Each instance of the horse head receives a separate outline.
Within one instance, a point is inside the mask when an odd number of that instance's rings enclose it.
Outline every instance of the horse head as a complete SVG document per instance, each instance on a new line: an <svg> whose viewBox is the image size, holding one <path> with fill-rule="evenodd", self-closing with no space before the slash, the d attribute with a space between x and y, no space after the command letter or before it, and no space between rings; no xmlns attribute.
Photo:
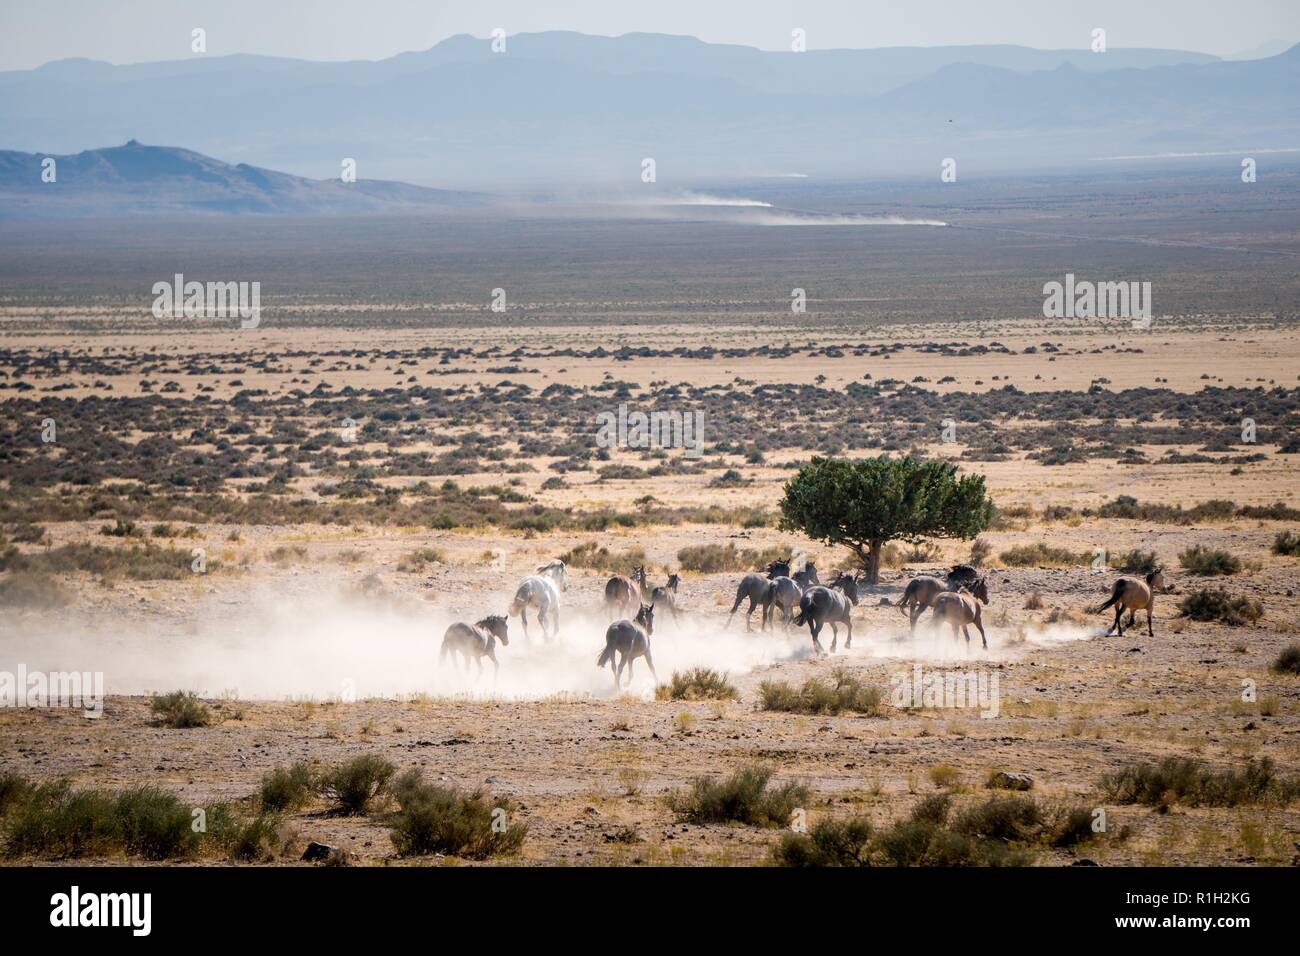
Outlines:
<svg viewBox="0 0 1300 956"><path fill-rule="evenodd" d="M490 615L477 622L477 626L499 639L504 647L509 645L507 616L502 615Z"/></svg>
<svg viewBox="0 0 1300 956"><path fill-rule="evenodd" d="M653 633L653 624L654 610L653 605L646 605L642 604L636 616L635 622L643 627L647 636Z"/></svg>
<svg viewBox="0 0 1300 956"><path fill-rule="evenodd" d="M680 582L680 576L676 572L669 575L666 586L667 589L675 593L677 592Z"/></svg>
<svg viewBox="0 0 1300 956"><path fill-rule="evenodd" d="M561 591L567 591L567 571L564 562L558 559L555 559L537 568L537 573L548 577L558 584Z"/></svg>
<svg viewBox="0 0 1300 956"><path fill-rule="evenodd" d="M769 578L773 578L790 575L790 561L786 559L772 561L766 566L765 570Z"/></svg>

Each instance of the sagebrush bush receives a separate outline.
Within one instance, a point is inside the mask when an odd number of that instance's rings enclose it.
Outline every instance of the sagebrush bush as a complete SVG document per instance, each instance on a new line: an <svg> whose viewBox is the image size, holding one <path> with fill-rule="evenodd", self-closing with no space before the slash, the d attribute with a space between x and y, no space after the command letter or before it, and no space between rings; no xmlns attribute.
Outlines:
<svg viewBox="0 0 1300 956"><path fill-rule="evenodd" d="M809 792L806 786L797 782L787 782L774 789L767 789L774 772L772 768L761 765L752 765L739 769L724 780L707 776L694 779L689 788L671 793L668 798L669 806L681 821L699 823L740 823L763 827L787 826L795 809L809 804Z"/></svg>
<svg viewBox="0 0 1300 956"><path fill-rule="evenodd" d="M323 793L334 802L336 812L348 815L362 814L385 787L396 770L395 766L386 759L373 755L361 755L324 773L319 782Z"/></svg>
<svg viewBox="0 0 1300 956"><path fill-rule="evenodd" d="M1154 572L1159 566L1158 558L1155 552L1138 549L1133 549L1120 557L1116 564L1116 569L1124 573L1145 575Z"/></svg>
<svg viewBox="0 0 1300 956"><path fill-rule="evenodd" d="M193 692L176 691L165 695L154 697L151 703L151 710L156 716L156 722L161 726L172 728L189 728L209 726L212 722L212 715L208 708Z"/></svg>
<svg viewBox="0 0 1300 956"><path fill-rule="evenodd" d="M862 817L842 821L827 819L814 824L806 834L790 832L784 835L773 851L774 861L780 865L792 867L849 867L870 865L867 856L874 830L870 820Z"/></svg>
<svg viewBox="0 0 1300 956"><path fill-rule="evenodd" d="M713 699L718 700L739 699L739 692L727 679L725 675L711 669L695 668L685 672L674 672L669 683L659 686L656 690L656 697L661 700L696 700Z"/></svg>
<svg viewBox="0 0 1300 956"><path fill-rule="evenodd" d="M1231 595L1224 591L1202 589L1190 593L1180 600L1177 606L1184 615L1198 621L1215 621L1234 626L1253 624L1263 617L1264 609L1261 602L1241 595Z"/></svg>
<svg viewBox="0 0 1300 956"><path fill-rule="evenodd" d="M746 549L737 549L732 542L725 545L708 544L683 548L677 553L678 564L683 570L704 573L731 572L761 569L773 560L789 560L792 552L788 546L777 546L760 550Z"/></svg>
<svg viewBox="0 0 1300 956"><path fill-rule="evenodd" d="M263 810L276 811L301 808L309 801L317 784L312 768L307 763L298 762L288 767L278 767L263 776L258 797Z"/></svg>
<svg viewBox="0 0 1300 956"><path fill-rule="evenodd" d="M1131 803L1161 806L1171 802L1180 802L1194 806L1285 805L1300 795L1300 777L1283 777L1278 775L1270 758L1249 761L1241 768L1215 768L1198 759L1185 757L1168 757L1158 763L1140 762L1103 776L1099 785L1108 798L1119 803Z"/></svg>
<svg viewBox="0 0 1300 956"><path fill-rule="evenodd" d="M831 683L811 677L798 690L786 682L765 681L760 684L759 695L761 709L767 710L824 715L835 715L847 711L874 715L880 712L884 695L880 688L866 683L841 668L833 673Z"/></svg>
<svg viewBox="0 0 1300 956"><path fill-rule="evenodd" d="M1226 550L1209 548L1203 545L1197 545L1182 552L1179 556L1180 565L1190 573L1202 576L1225 576L1238 573L1243 567L1242 561Z"/></svg>
<svg viewBox="0 0 1300 956"><path fill-rule="evenodd" d="M1296 557L1300 557L1300 535L1289 531L1282 531L1275 536L1272 548L1273 554Z"/></svg>
<svg viewBox="0 0 1300 956"><path fill-rule="evenodd" d="M1093 557L1087 552L1079 553L1073 552L1068 549L1049 545L1043 542L1014 546L1000 553L999 560L1005 565L1011 567L1031 567L1088 565Z"/></svg>
<svg viewBox="0 0 1300 956"><path fill-rule="evenodd" d="M516 804L505 798L494 798L482 788L468 793L426 783L418 769L412 769L401 775L391 788L400 808L393 818L390 836L397 852L404 856L441 853L473 859L483 859L495 854L509 854L517 851L527 835L527 824L509 821Z"/></svg>
<svg viewBox="0 0 1300 956"><path fill-rule="evenodd" d="M1271 670L1276 673L1300 674L1300 645L1292 644L1284 648L1270 666Z"/></svg>

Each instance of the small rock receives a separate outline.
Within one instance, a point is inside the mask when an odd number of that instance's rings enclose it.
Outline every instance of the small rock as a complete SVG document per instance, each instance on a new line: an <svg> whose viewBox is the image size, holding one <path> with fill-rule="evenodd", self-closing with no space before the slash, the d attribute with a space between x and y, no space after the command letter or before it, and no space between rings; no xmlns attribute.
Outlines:
<svg viewBox="0 0 1300 956"><path fill-rule="evenodd" d="M304 861L309 861L313 862L322 861L329 859L331 855L337 851L336 847L312 841L307 846L301 858Z"/></svg>
<svg viewBox="0 0 1300 956"><path fill-rule="evenodd" d="M987 785L991 788L1024 791L1032 789L1034 780L1028 775L1023 773L1006 771L999 771L990 777Z"/></svg>

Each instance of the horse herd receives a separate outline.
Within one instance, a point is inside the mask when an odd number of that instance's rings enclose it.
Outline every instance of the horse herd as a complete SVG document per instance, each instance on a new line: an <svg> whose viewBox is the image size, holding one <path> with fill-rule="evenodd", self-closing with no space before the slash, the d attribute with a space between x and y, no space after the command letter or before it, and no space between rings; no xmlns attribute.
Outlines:
<svg viewBox="0 0 1300 956"><path fill-rule="evenodd" d="M790 560L776 560L759 572L746 574L739 584L726 626L747 600L746 631L752 631L752 611L761 607L760 631L771 629L779 608L784 629L808 625L816 654L827 654L818 637L828 623L832 631L831 652L837 650L839 625L846 627L846 648L851 647L853 633L851 613L864 587L863 576L839 572L824 586L811 560L795 571ZM679 575L670 573L664 586L651 586L644 566L638 566L628 575L613 575L604 586L604 605L610 621L596 666L610 665L618 691L625 665L631 683L633 662L642 657L657 682L650 646L656 616L668 615L679 625L683 611L678 603ZM464 668L473 660L481 674L484 656L498 669L495 644L509 645L507 617L518 616L528 639L528 611L533 610L547 642L559 635L561 593L568 590L568 571L562 560L551 560L519 583L506 615L490 615L473 624L456 622L446 630L440 652L440 661L457 654ZM943 579L922 574L911 579L896 606L909 617L913 637L919 617L929 608L933 624L949 624L955 640L964 635L969 648L971 623L978 629L985 650L988 646L980 607L989 603L988 577L969 565L955 565ZM1110 599L1093 610L1098 613L1115 606L1115 619L1106 636L1115 631L1123 637L1123 611L1129 610L1129 627L1134 624L1137 610L1146 610L1148 633L1151 637L1154 595L1166 589L1162 570L1158 568L1141 579L1121 577L1113 585Z"/></svg>

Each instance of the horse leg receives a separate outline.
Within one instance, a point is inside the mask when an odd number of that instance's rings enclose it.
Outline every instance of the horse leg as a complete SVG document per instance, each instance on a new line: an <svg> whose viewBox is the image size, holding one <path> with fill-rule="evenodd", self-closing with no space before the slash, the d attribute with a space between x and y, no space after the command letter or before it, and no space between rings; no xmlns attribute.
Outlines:
<svg viewBox="0 0 1300 956"><path fill-rule="evenodd" d="M810 630L814 647L819 656L824 656L826 652L822 647L819 640L819 636L822 626L821 622L814 618L809 621Z"/></svg>
<svg viewBox="0 0 1300 956"><path fill-rule="evenodd" d="M830 624L833 636L830 649L833 653L837 648L838 636L837 623L831 620Z"/></svg>
<svg viewBox="0 0 1300 956"><path fill-rule="evenodd" d="M1148 636L1153 638L1152 622L1152 618L1154 602L1154 596L1147 605L1148 632Z"/></svg>
<svg viewBox="0 0 1300 956"><path fill-rule="evenodd" d="M644 655L646 663L651 671L656 687L658 684L657 672L654 667L651 655L649 649L647 649Z"/></svg>
<svg viewBox="0 0 1300 956"><path fill-rule="evenodd" d="M530 641L531 640L528 629L527 612L527 606L525 603L520 611L521 622L526 640Z"/></svg>
<svg viewBox="0 0 1300 956"><path fill-rule="evenodd" d="M851 616L845 620L847 632L846 643L846 649L851 648L852 636L852 629Z"/></svg>
<svg viewBox="0 0 1300 956"><path fill-rule="evenodd" d="M1110 631L1116 631L1118 636L1122 637L1123 633L1122 618L1124 610L1122 605L1116 608L1115 618Z"/></svg>
<svg viewBox="0 0 1300 956"><path fill-rule="evenodd" d="M910 625L910 635L913 639L915 635L916 624L924 610L921 605L915 604L909 609Z"/></svg>
<svg viewBox="0 0 1300 956"><path fill-rule="evenodd" d="M622 686L622 672L624 664L626 660L626 654L620 654L620 658L618 662L614 677L615 679L615 687L616 693L620 691ZM611 667L613 667L613 663L611 660Z"/></svg>
<svg viewBox="0 0 1300 956"><path fill-rule="evenodd" d="M627 683L629 687L633 680L633 673L635 656L629 655L627 661L627 672L628 674Z"/></svg>
<svg viewBox="0 0 1300 956"><path fill-rule="evenodd" d="M977 609L977 613L974 622L981 635L984 650L988 650L988 645L986 635L982 623L982 618Z"/></svg>

